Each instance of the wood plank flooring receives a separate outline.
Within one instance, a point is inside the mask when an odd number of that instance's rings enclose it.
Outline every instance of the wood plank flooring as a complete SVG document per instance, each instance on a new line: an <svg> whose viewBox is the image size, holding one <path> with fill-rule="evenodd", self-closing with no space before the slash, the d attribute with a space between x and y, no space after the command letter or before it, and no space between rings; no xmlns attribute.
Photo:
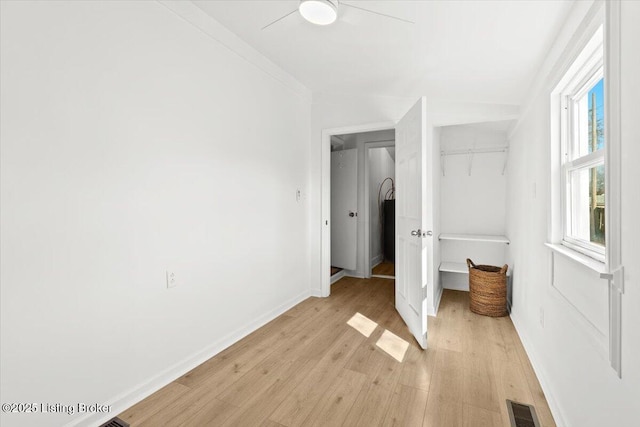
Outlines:
<svg viewBox="0 0 640 427"><path fill-rule="evenodd" d="M495 319L476 315L468 310L468 293L444 290L438 317L429 317L428 351L418 347L394 308L394 280L375 278L367 280L345 277L332 286L332 295L328 298L309 298L276 319L119 415L133 426L349 426L406 426L441 427L456 426L491 427L510 426L505 399L534 405L542 426L551 427L555 425L540 385L509 317Z"/></svg>
<svg viewBox="0 0 640 427"><path fill-rule="evenodd" d="M381 275L394 277L395 275L395 265L394 263L385 261L375 266L372 270L372 274L377 275Z"/></svg>

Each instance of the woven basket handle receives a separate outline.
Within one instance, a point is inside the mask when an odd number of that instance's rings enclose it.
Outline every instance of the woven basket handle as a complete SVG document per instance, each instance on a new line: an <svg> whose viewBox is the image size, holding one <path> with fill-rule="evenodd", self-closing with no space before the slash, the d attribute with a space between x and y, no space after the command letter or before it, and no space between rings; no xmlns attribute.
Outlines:
<svg viewBox="0 0 640 427"><path fill-rule="evenodd" d="M476 267L476 264L470 259L468 259L466 260L468 268L470 269Z"/></svg>
<svg viewBox="0 0 640 427"><path fill-rule="evenodd" d="M506 274L506 273L508 269L508 265L506 264L501 268L500 273L502 274Z"/></svg>

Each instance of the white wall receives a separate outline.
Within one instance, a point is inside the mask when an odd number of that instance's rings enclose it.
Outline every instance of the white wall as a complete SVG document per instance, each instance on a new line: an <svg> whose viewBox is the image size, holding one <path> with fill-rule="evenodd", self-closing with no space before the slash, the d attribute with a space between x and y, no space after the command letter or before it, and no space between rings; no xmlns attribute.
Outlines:
<svg viewBox="0 0 640 427"><path fill-rule="evenodd" d="M114 404L113 414L164 384L309 294L308 186L310 98L306 90L244 45L242 56L157 2L1 2L1 12L1 336L2 402L93 403ZM52 426L78 420L78 415L2 414L2 426ZM169 268L177 274L178 287L167 290L165 272ZM211 19L200 15L201 23L224 33ZM99 417L84 420L86 425L98 425ZM302 189L302 200L296 203L296 189Z"/></svg>
<svg viewBox="0 0 640 427"><path fill-rule="evenodd" d="M555 46L550 51L549 64L543 67L524 116L512 136L508 173L508 234L511 239L510 262L514 267L514 296L512 318L532 360L560 426L637 426L637 398L640 394L640 309L640 274L638 242L640 238L640 227L635 223L640 216L640 172L636 164L640 154L640 133L636 122L640 112L637 101L640 96L640 58L637 53L640 42L640 30L637 25L640 15L640 3L629 1L622 3L622 217L622 254L626 277L622 316L622 379L618 379L609 364L607 344L608 324L607 282L598 278L597 274L559 255L555 256L554 277L552 286L550 254L543 244L547 239L550 215L550 160L549 139L550 93L562 74L562 69L552 64L565 64L570 59L568 52L575 51L590 3L577 2Z"/></svg>
<svg viewBox="0 0 640 427"><path fill-rule="evenodd" d="M390 177L395 181L395 163L386 147L379 148L372 148L368 151L369 171L369 211L370 221L368 230L370 234L370 256L369 269L381 262L384 258L383 249L382 231L381 227L380 218L381 205L385 197L386 192L392 188L392 182L387 179L383 186L381 191L380 186L386 178ZM380 204L378 202L378 197L380 191Z"/></svg>
<svg viewBox="0 0 640 427"><path fill-rule="evenodd" d="M474 153L471 162L471 174L469 174L469 159L467 154L445 156L438 167L444 167L444 174L440 179L441 233L504 235L506 227L506 203L507 173L503 174L507 153ZM506 132L468 125L457 125L441 127L441 147L443 151L504 147L508 144ZM502 265L506 262L505 244L458 241L440 241L441 260L452 262L464 263L468 257L478 264ZM468 275L456 273L441 273L444 288L468 291Z"/></svg>

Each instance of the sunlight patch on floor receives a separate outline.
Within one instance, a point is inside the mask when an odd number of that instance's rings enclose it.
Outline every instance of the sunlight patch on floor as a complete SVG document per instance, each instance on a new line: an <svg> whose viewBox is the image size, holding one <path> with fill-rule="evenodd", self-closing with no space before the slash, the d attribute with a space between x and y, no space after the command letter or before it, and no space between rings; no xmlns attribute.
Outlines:
<svg viewBox="0 0 640 427"><path fill-rule="evenodd" d="M352 327L358 331L366 337L369 337L377 327L377 323L368 318L360 313L356 313L347 323L348 325Z"/></svg>
<svg viewBox="0 0 640 427"><path fill-rule="evenodd" d="M380 349L384 351L398 361L402 362L409 346L409 343L391 332L386 329L376 344Z"/></svg>

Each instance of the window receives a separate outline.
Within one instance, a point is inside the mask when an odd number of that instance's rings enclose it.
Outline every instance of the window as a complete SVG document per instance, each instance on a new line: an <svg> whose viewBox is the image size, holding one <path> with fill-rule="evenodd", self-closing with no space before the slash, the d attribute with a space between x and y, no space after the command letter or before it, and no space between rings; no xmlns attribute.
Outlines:
<svg viewBox="0 0 640 427"><path fill-rule="evenodd" d="M582 29L574 34L575 43L569 45L556 65L558 71L563 70L564 75L550 94L550 170L551 174L548 246L552 251L551 266L551 285L587 320L586 327L593 326L593 338L606 348L608 339L608 356L614 370L621 376L621 309L623 302L625 272L621 262L621 111L621 38L620 29L621 11L619 1L593 4L593 18L582 24ZM556 285L555 272L558 267L554 265L555 253L567 257L608 281L608 295L604 295L601 288L583 285L584 281L562 280L562 287L571 291L566 293ZM594 325L605 320L604 314L608 314L608 334L602 323L600 328ZM598 314L593 311L594 303L599 305ZM606 61L603 50L605 43L607 47Z"/></svg>
<svg viewBox="0 0 640 427"><path fill-rule="evenodd" d="M565 86L559 93L561 134L560 135L560 161L562 233L562 243L572 249L604 262L606 238L605 221L605 175L604 82L602 32L598 31L563 79Z"/></svg>

